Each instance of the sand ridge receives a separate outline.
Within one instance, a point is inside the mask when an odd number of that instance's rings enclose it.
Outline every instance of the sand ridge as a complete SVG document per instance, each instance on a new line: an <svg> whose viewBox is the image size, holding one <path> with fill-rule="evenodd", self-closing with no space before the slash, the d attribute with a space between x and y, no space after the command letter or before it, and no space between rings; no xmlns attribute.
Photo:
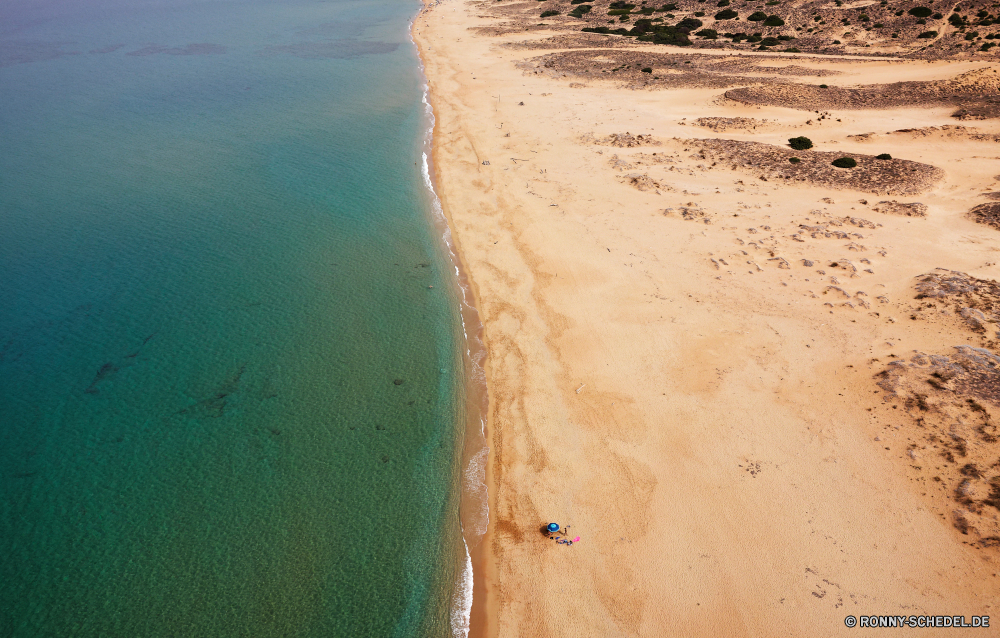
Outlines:
<svg viewBox="0 0 1000 638"><path fill-rule="evenodd" d="M541 73L537 61L562 52L528 45L560 33L497 28L497 7L516 6L443 0L426 10L414 24L435 111L435 166L440 195L483 319L488 355L491 527L483 541L492 556L484 567L487 634L499 636L682 635L829 636L843 631L845 614L991 613L1000 587L992 490L1000 458L989 423L1000 416L992 395L969 393L991 380L996 325L987 302L918 300L920 279L942 268L982 282L1000 279L999 231L966 216L1000 185L992 142L962 136L875 134L955 125L955 104L894 104L880 109L740 103L723 95L742 78L726 74L725 53L658 46L650 50L715 81L659 85L629 57L626 79L554 66ZM831 72L814 80L847 86L954 80L985 62L847 60L799 55L794 66ZM569 525L583 540L572 547L557 546L538 531L550 520ZM875 163L918 169L921 178L892 185ZM614 69L625 63L622 52L599 48L583 53ZM975 121L976 135L1000 135L997 119ZM808 135L814 146L804 152L788 149L788 138ZM840 170L828 162L841 155L857 158L860 167ZM753 65L779 65L771 53Z"/></svg>

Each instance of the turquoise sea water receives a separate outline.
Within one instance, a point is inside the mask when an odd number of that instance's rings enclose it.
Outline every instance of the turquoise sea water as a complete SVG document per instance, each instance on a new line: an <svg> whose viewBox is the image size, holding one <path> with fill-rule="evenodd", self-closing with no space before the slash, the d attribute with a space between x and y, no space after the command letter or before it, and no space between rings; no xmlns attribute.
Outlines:
<svg viewBox="0 0 1000 638"><path fill-rule="evenodd" d="M406 30L419 5L413 1L14 0L0 4L0 499L0 637L447 636L458 568L457 467L464 413L461 327L449 263L429 219L430 204L419 166L426 121L418 62Z"/></svg>

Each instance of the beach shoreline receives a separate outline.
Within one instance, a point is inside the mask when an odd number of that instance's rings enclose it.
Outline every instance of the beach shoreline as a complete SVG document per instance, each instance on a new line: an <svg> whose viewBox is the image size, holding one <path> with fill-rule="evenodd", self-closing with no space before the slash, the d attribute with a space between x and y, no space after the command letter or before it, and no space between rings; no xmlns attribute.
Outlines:
<svg viewBox="0 0 1000 638"><path fill-rule="evenodd" d="M997 185L986 164L963 161L987 154L1000 130L992 119L954 125L948 105L794 109L765 103L771 94L759 89L744 103L722 96L751 72L765 89L788 75L834 87L905 81L941 82L986 68L981 61L913 60L735 53L630 44L615 49L594 41L546 43L554 34L501 29L496 4L428 1L411 28L425 68L435 119L433 162L435 186L482 323L487 388L489 529L473 550L475 589L470 636L727 634L827 636L851 613L945 613L942 602L988 616L1000 584L990 543L990 508L963 533L954 513L959 463L942 461L916 419L922 409L893 374L961 344L994 349L991 336L913 302L915 280L940 267L988 282L999 275L995 232L965 219L964 212ZM583 541L572 547L556 546L537 530L551 520L570 525ZM828 168L832 157L857 156L861 173ZM792 153L786 140L808 134L818 148ZM991 450L989 437L979 437L968 449Z"/></svg>
<svg viewBox="0 0 1000 638"><path fill-rule="evenodd" d="M489 401L485 365L487 356L484 329L478 311L473 284L463 264L461 253L451 229L451 224L441 202L435 170L434 134L437 125L429 86L423 62L425 55L416 36L417 25L425 10L434 3L426 0L410 25L410 37L416 48L425 82L424 101L430 124L422 154L425 185L431 196L434 217L432 221L442 239L454 272L455 293L458 300L465 347L461 358L466 371L465 421L459 471L459 516L464 552L456 558L460 562L461 582L471 577L471 588L465 592L466 582L456 583L462 608L458 608L459 601L453 603L451 626L464 638L482 638L487 635L486 587L485 582L488 562L485 537L488 531L490 482L488 465L489 449L487 440Z"/></svg>

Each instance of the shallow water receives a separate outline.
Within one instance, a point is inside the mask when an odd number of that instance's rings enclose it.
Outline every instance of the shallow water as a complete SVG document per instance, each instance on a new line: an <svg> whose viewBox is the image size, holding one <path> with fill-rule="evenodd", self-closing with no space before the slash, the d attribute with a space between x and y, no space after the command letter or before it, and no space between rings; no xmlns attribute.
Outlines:
<svg viewBox="0 0 1000 638"><path fill-rule="evenodd" d="M418 165L426 118L421 105L421 79L406 24L418 7L414 2L102 1L4 4L0 12L0 415L0 636L445 636L458 560L457 465L463 419L462 336L450 267L428 218L429 202Z"/></svg>

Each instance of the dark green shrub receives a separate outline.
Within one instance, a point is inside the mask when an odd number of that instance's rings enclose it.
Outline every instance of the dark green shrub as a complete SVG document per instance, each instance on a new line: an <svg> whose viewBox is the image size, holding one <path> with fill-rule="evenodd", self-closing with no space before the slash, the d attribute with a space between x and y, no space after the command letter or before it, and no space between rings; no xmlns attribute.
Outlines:
<svg viewBox="0 0 1000 638"><path fill-rule="evenodd" d="M652 74L652 69L649 67L645 67L639 70L642 71L640 72Z"/></svg>
<svg viewBox="0 0 1000 638"><path fill-rule="evenodd" d="M857 166L857 162L853 158L847 157L843 157L833 160L832 165L836 167L848 169L853 168Z"/></svg>
<svg viewBox="0 0 1000 638"><path fill-rule="evenodd" d="M819 88L823 88L824 89L829 88L828 85L824 84L819 85Z"/></svg>
<svg viewBox="0 0 1000 638"><path fill-rule="evenodd" d="M697 17L703 17L705 16L705 12L701 11L697 11L693 14Z"/></svg>
<svg viewBox="0 0 1000 638"><path fill-rule="evenodd" d="M615 29L611 29L605 26L601 26L599 27L585 27L581 29L582 32L586 32L602 34L609 34L628 35L628 31L623 28Z"/></svg>
<svg viewBox="0 0 1000 638"><path fill-rule="evenodd" d="M794 163L793 164L802 162L801 161L800 158L796 157L793 157L789 158L790 163Z"/></svg>
<svg viewBox="0 0 1000 638"><path fill-rule="evenodd" d="M801 51L796 47L785 48L785 52L792 53L800 53Z"/></svg>
<svg viewBox="0 0 1000 638"><path fill-rule="evenodd" d="M766 18L763 22L763 26L784 26L785 22L779 17L775 15L771 15Z"/></svg>
<svg viewBox="0 0 1000 638"><path fill-rule="evenodd" d="M664 12L669 11L673 11L678 9L677 3L669 3L661 6L659 11Z"/></svg>
<svg viewBox="0 0 1000 638"><path fill-rule="evenodd" d="M921 33L916 37L923 39L932 39L938 36L938 31L926 31Z"/></svg>
<svg viewBox="0 0 1000 638"><path fill-rule="evenodd" d="M775 46L779 44L779 39L772 37L764 37L761 43L761 47L766 47Z"/></svg>
<svg viewBox="0 0 1000 638"><path fill-rule="evenodd" d="M628 9L612 9L608 11L607 15L611 16L630 15L630 10Z"/></svg>
<svg viewBox="0 0 1000 638"><path fill-rule="evenodd" d="M791 148L795 150L806 150L812 148L813 144L809 138L802 136L791 138L788 141Z"/></svg>
<svg viewBox="0 0 1000 638"><path fill-rule="evenodd" d="M584 4L580 4L572 11L568 15L572 17L578 18L582 18L584 14L589 13L592 9L591 5Z"/></svg>
<svg viewBox="0 0 1000 638"><path fill-rule="evenodd" d="M991 42L987 43L984 43L979 50L984 52L989 50L991 48L997 46L995 42Z"/></svg>
<svg viewBox="0 0 1000 638"><path fill-rule="evenodd" d="M927 7L920 6L912 8L907 12L911 15L919 18L923 18L930 17L934 13L931 9Z"/></svg>
<svg viewBox="0 0 1000 638"><path fill-rule="evenodd" d="M726 9L715 14L714 18L717 20L729 20L738 18L738 13L735 11L730 9Z"/></svg>
<svg viewBox="0 0 1000 638"><path fill-rule="evenodd" d="M637 12L642 15L649 16L653 14L655 10L654 8L650 7L644 7Z"/></svg>
<svg viewBox="0 0 1000 638"><path fill-rule="evenodd" d="M636 5L629 3L624 2L619 0L619 1L612 2L609 6L609 9L620 10L629 10L634 9Z"/></svg>
<svg viewBox="0 0 1000 638"><path fill-rule="evenodd" d="M690 31L698 28L702 26L703 22L695 18L688 17L683 19L677 23L676 28L680 30L685 30Z"/></svg>
<svg viewBox="0 0 1000 638"><path fill-rule="evenodd" d="M549 10L548 10L541 13L540 18L544 18L552 16L559 15L559 11Z"/></svg>
<svg viewBox="0 0 1000 638"><path fill-rule="evenodd" d="M761 42L762 38L761 35L757 34L753 34L747 38L747 41L751 43L756 43Z"/></svg>
<svg viewBox="0 0 1000 638"><path fill-rule="evenodd" d="M876 156L875 159L880 160L890 160L892 159L891 155L887 153L883 153Z"/></svg>
<svg viewBox="0 0 1000 638"><path fill-rule="evenodd" d="M731 5L730 0L720 0L717 4L718 7L725 7Z"/></svg>
<svg viewBox="0 0 1000 638"><path fill-rule="evenodd" d="M768 16L764 12L760 11L756 11L746 18L749 21L753 21L758 22L766 20Z"/></svg>
<svg viewBox="0 0 1000 638"><path fill-rule="evenodd" d="M702 29L693 35L699 36L705 39L709 39L713 40L717 39L718 35L717 31L713 29Z"/></svg>
<svg viewBox="0 0 1000 638"><path fill-rule="evenodd" d="M944 17L943 14L939 13L935 13L932 17L933 19L938 20L942 19Z"/></svg>
<svg viewBox="0 0 1000 638"><path fill-rule="evenodd" d="M970 32L965 35L964 39L967 41L971 41L975 39L975 38L979 36L979 32Z"/></svg>

